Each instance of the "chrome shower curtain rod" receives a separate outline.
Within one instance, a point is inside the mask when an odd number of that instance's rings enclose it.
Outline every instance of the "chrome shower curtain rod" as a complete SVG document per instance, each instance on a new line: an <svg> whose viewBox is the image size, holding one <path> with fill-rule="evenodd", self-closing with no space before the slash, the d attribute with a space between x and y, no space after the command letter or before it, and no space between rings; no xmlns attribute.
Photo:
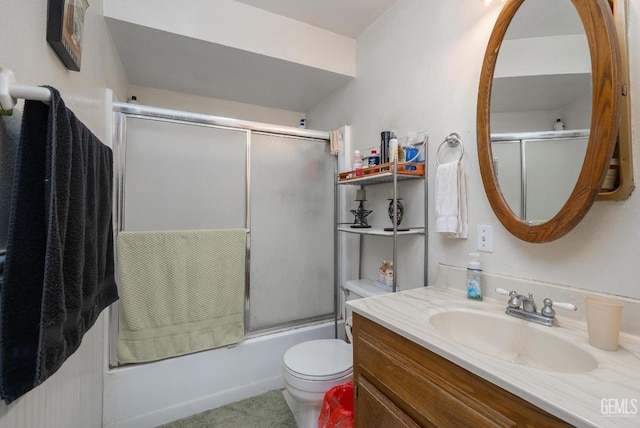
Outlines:
<svg viewBox="0 0 640 428"><path fill-rule="evenodd" d="M508 141L529 140L569 139L589 137L590 129L571 129L573 130L551 131L542 131L495 133L490 134L491 142Z"/></svg>

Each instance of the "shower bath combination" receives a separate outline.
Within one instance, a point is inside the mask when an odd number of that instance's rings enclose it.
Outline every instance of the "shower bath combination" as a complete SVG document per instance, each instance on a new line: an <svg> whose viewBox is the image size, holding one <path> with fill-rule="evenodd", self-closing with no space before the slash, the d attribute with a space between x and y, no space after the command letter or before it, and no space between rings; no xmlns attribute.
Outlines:
<svg viewBox="0 0 640 428"><path fill-rule="evenodd" d="M247 231L247 258L244 297L244 340L231 347L222 347L144 364L130 364L121 368L115 353L118 312L114 309L110 314L110 369L105 379L105 405L112 409L105 423L137 415L141 425L156 425L160 419L168 421L211 408L270 389L283 389L282 357L291 344L334 336L334 205L332 188L335 180L336 159L327 154L328 132L248 122L239 127L241 121L125 103L114 104L114 145L116 177L116 218L119 231L138 232L170 230L243 229ZM176 374L187 392L179 397L144 380L151 378L170 383ZM260 367L237 370L238 362L249 359L260 354L264 362ZM126 397L140 394L148 398L135 407ZM272 269L287 260L287 269ZM172 402L170 411L160 403ZM287 174L273 174L275 169ZM306 278L294 282L291 278Z"/></svg>

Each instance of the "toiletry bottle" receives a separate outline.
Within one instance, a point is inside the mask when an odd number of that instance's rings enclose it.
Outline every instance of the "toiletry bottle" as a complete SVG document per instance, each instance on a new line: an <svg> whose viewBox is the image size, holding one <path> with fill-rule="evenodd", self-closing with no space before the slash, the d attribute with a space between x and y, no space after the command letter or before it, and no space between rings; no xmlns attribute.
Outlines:
<svg viewBox="0 0 640 428"><path fill-rule="evenodd" d="M370 154L368 160L368 166L370 167L375 166L380 164L380 155L378 154L376 149L371 149ZM378 169L373 169L372 172L378 172Z"/></svg>
<svg viewBox="0 0 640 428"><path fill-rule="evenodd" d="M353 168L355 171L355 175L356 177L360 177L363 175L362 170L363 166L362 161L361 154L359 150L355 150L354 152L353 163Z"/></svg>
<svg viewBox="0 0 640 428"><path fill-rule="evenodd" d="M412 162L417 163L418 161L417 157L418 157L417 134L414 132L409 132L407 138L407 143L405 149L405 157L406 162ZM405 166L405 170L416 170L416 166L409 164Z"/></svg>
<svg viewBox="0 0 640 428"><path fill-rule="evenodd" d="M397 136L395 131L391 131L389 143L389 162L393 162L394 160L398 160L398 141Z"/></svg>
<svg viewBox="0 0 640 428"><path fill-rule="evenodd" d="M480 266L479 257L479 253L470 253L469 255L470 259L469 264L467 271L467 298L474 300L483 300L481 281L482 271Z"/></svg>
<svg viewBox="0 0 640 428"><path fill-rule="evenodd" d="M381 134L380 158L380 164L389 162L389 151L390 131L382 131Z"/></svg>

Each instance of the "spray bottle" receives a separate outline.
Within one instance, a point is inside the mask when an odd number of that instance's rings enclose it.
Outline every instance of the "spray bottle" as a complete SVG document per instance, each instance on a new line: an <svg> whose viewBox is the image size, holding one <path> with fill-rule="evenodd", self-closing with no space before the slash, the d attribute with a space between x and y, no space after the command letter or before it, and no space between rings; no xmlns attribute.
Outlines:
<svg viewBox="0 0 640 428"><path fill-rule="evenodd" d="M392 130L390 135L389 146L389 161L392 162L395 160L398 161L400 160L398 156L399 152L398 145L399 145L397 137L396 131Z"/></svg>

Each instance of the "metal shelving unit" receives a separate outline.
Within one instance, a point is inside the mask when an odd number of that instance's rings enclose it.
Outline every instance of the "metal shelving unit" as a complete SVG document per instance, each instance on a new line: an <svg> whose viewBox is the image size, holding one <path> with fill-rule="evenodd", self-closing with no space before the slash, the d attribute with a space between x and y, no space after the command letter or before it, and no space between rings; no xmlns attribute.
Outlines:
<svg viewBox="0 0 640 428"><path fill-rule="evenodd" d="M403 163L394 162L388 166L389 170L378 172L369 176L365 175L360 177L350 178L344 178L346 173L341 174L342 178L336 181L336 185L358 185L362 187L369 185L373 185L383 183L393 183L393 206L396 206L397 200L396 195L398 194L397 185L398 181L419 179L424 180L424 227L411 228L407 231L398 231L396 217L398 211L394 211L393 230L391 231L380 228L357 228L345 227L340 224L336 224L336 231L340 232L356 234L360 235L360 241L359 246L360 250L359 259L359 263L361 267L362 236L366 235L383 236L391 237L393 240L393 255L394 277L391 292L397 292L397 253L398 237L406 235L424 235L424 261L423 284L427 285L427 259L428 247L427 232L428 204L426 196L427 188L427 174L424 168L426 164L417 164L422 173L414 171L406 171ZM340 210L341 208L338 203L335 210Z"/></svg>

